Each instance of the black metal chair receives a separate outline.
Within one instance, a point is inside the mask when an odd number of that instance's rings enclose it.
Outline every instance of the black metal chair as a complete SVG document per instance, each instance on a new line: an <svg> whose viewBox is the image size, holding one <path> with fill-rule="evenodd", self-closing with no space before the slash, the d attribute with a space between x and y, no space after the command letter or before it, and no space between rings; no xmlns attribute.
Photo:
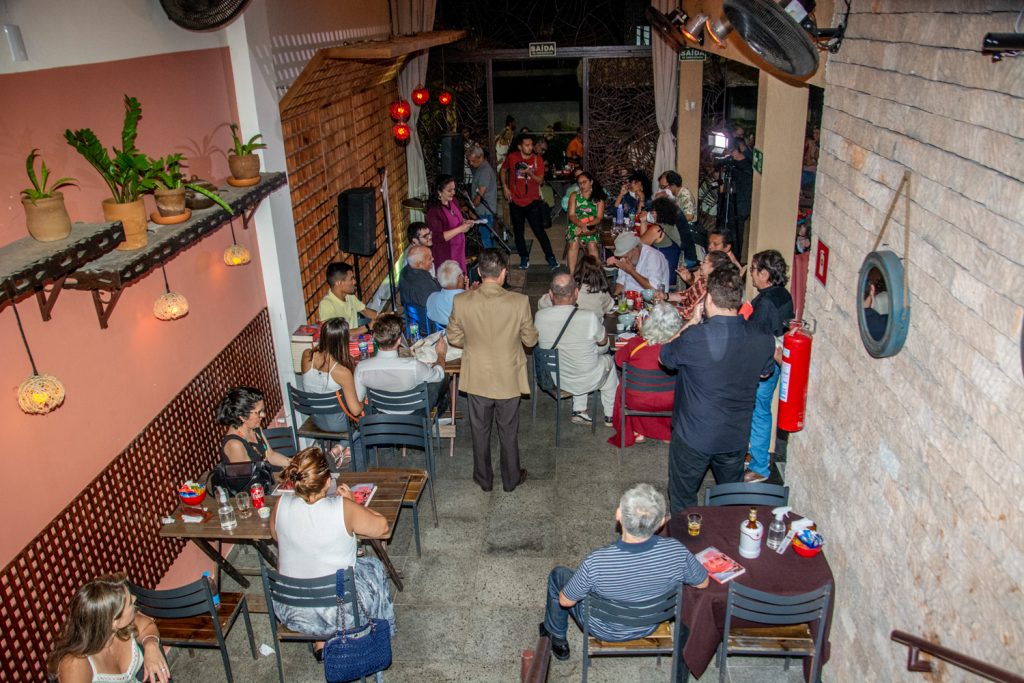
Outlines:
<svg viewBox="0 0 1024 683"><path fill-rule="evenodd" d="M625 446L626 418L630 416L649 417L671 417L673 411L648 411L630 408L627 403L627 392L634 394L639 393L659 393L674 391L675 377L660 370L649 370L632 367L626 361L622 367L621 384L619 393L620 411L620 442L619 451L620 459Z"/></svg>
<svg viewBox="0 0 1024 683"><path fill-rule="evenodd" d="M727 660L729 653L777 656L786 656L785 669L789 667L789 657L813 657L810 682L820 683L822 645L831 594L831 584L827 584L816 590L798 595L778 595L749 588L735 582L730 582L722 641L716 656L719 673L720 683L726 680ZM771 627L732 628L731 623L733 618L764 624L771 624ZM815 634L811 630L811 624L817 620Z"/></svg>
<svg viewBox="0 0 1024 683"><path fill-rule="evenodd" d="M430 436L428 419L420 415L407 415L375 413L363 417L360 424L361 437L364 448L384 446L402 446L420 449L424 451L426 473L435 525L437 526L438 520L433 482L436 476L435 459ZM419 541L417 508L412 505L414 512L414 523L418 547Z"/></svg>
<svg viewBox="0 0 1024 683"><path fill-rule="evenodd" d="M672 683L677 680L683 645L682 634L685 628L682 620L683 584L679 584L661 596L640 602L623 602L606 599L592 592L584 600L583 609L584 613L582 663L582 682L586 683L591 657L647 654L662 655L672 655ZM604 641L591 636L591 619L597 619L606 624L614 624L632 628L658 627L651 634L643 638L620 642ZM676 621L675 629L670 629L668 623L671 619Z"/></svg>
<svg viewBox="0 0 1024 683"><path fill-rule="evenodd" d="M274 604L313 608L336 607L338 602L336 594L336 575L331 575L307 579L301 579L284 576L261 562L261 576L270 623L272 636L275 642L275 652L280 683L284 683L285 679L280 649L281 644L291 642L305 642L309 643L330 640L337 633L309 634L293 631L282 625L278 619L274 608ZM343 601L355 617L355 626L362 625L362 617L356 605L354 571L350 568L345 570L345 588Z"/></svg>
<svg viewBox="0 0 1024 683"><path fill-rule="evenodd" d="M297 452L297 440L294 429L290 426L283 427L267 428L261 430L263 436L270 448L279 453L288 457L293 457Z"/></svg>
<svg viewBox="0 0 1024 683"><path fill-rule="evenodd" d="M542 349L536 346L533 350L533 370L531 388L532 418L535 422L538 393L542 392L555 399L556 417L556 436L555 443L556 447L560 447L560 426L561 404L565 399L571 399L573 395L561 389L561 380L559 354L558 349ZM588 394L588 407L592 422L592 433L596 432L596 426L598 419L597 409L599 404L598 397L599 389L595 389ZM542 372L550 373L555 385L554 392L543 389L539 377Z"/></svg>
<svg viewBox="0 0 1024 683"><path fill-rule="evenodd" d="M366 470L365 454L360 441L358 430L353 429L347 417L343 415L345 429L336 433L319 429L313 421L313 415L337 415L341 409L336 393L312 393L297 389L289 383L287 387L287 391L292 424L295 428L295 448L298 449L298 438L302 437L316 440L326 453L336 441L350 447L352 451L352 464L354 470ZM337 471L333 458L328 457L328 462L332 472ZM300 422L297 415L307 416L305 420Z"/></svg>
<svg viewBox="0 0 1024 683"><path fill-rule="evenodd" d="M720 484L710 487L707 491L704 505L711 506L738 505L763 505L775 507L788 505L789 488L781 485L762 483L752 483L739 482L733 483Z"/></svg>
<svg viewBox="0 0 1024 683"><path fill-rule="evenodd" d="M225 640L240 613L243 617L253 660L258 658L246 599L243 593L220 593L216 603L208 577L204 577L179 588L164 590L151 590L129 583L129 590L136 598L136 607L139 612L154 619L159 629L161 644L171 646L193 648L216 648L220 651L228 683L233 681L230 659Z"/></svg>
<svg viewBox="0 0 1024 683"><path fill-rule="evenodd" d="M393 414L418 414L429 418L429 433L434 439L438 452L440 452L440 438L439 415L432 413L429 398L429 390L425 382L411 390L402 392L393 392L367 388L367 395L370 412Z"/></svg>

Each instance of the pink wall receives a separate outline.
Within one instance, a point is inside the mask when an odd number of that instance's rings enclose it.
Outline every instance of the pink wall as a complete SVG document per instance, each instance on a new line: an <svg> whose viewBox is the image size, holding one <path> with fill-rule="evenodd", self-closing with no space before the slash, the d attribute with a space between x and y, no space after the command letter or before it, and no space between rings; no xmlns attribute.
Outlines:
<svg viewBox="0 0 1024 683"><path fill-rule="evenodd" d="M0 519L8 520L0 540L0 565L8 563L157 413L186 384L266 305L254 233L236 229L239 240L255 255L253 264L227 269L220 257L231 238L224 228L174 258L166 267L172 288L186 295L192 307L187 318L169 323L156 320L151 306L164 287L158 270L124 291L106 330L100 330L89 292L63 291L49 322L43 322L33 298L19 302L19 309L39 371L57 375L68 389L65 404L48 416L27 416L17 407L15 387L31 373L9 305L0 310L0 450L4 454L7 483L0 499ZM4 105L0 126L0 245L26 235L18 192L28 184L22 164L31 147L38 147L54 174L78 177L81 187L64 190L72 221L101 221L100 202L108 193L97 173L62 139L65 128L91 127L108 147L119 143L125 93L138 97L144 110L137 147L155 158L178 150L190 158L191 171L220 183L227 174L226 153L231 141L227 123L236 117L228 49L213 49L1 76Z"/></svg>

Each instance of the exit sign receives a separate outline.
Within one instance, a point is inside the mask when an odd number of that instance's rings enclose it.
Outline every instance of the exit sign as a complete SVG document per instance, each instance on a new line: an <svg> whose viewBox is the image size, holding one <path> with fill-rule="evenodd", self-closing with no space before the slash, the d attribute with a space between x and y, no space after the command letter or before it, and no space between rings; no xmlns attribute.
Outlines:
<svg viewBox="0 0 1024 683"><path fill-rule="evenodd" d="M752 162L753 170L759 173L762 173L764 156L762 150L755 148L753 150L753 157Z"/></svg>
<svg viewBox="0 0 1024 683"><path fill-rule="evenodd" d="M529 43L529 57L552 57L556 56L556 42L550 41L552 42L533 42Z"/></svg>
<svg viewBox="0 0 1024 683"><path fill-rule="evenodd" d="M678 53L678 61L706 61L706 53L702 50L694 48L685 48Z"/></svg>

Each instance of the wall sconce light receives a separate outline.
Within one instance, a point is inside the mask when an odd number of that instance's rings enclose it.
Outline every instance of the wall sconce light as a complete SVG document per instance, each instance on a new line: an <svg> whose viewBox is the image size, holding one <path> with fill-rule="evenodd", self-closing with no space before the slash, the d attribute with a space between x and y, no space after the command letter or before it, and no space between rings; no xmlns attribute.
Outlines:
<svg viewBox="0 0 1024 683"><path fill-rule="evenodd" d="M408 120L411 114L411 107L407 101L403 99L392 102L389 108L391 118L397 122L403 122Z"/></svg>
<svg viewBox="0 0 1024 683"><path fill-rule="evenodd" d="M229 223L232 240L232 245L225 249L223 256L224 263L228 266L238 266L248 264L251 260L251 256L249 251L245 246L237 244L237 242L233 228L233 218Z"/></svg>
<svg viewBox="0 0 1024 683"><path fill-rule="evenodd" d="M438 102L443 106L447 106L451 104L453 99L452 95L449 91L445 90L439 94L438 98Z"/></svg>
<svg viewBox="0 0 1024 683"><path fill-rule="evenodd" d="M429 99L430 95L429 91L421 84L411 92L411 98L416 105L421 107L426 104Z"/></svg>
<svg viewBox="0 0 1024 683"><path fill-rule="evenodd" d="M181 294L170 290L165 268L162 262L161 267L165 284L165 293L160 296L154 304L153 311L156 318L166 321L177 320L187 315L189 311L189 304L186 298Z"/></svg>
<svg viewBox="0 0 1024 683"><path fill-rule="evenodd" d="M17 391L17 396L20 409L27 414L46 414L54 410L63 403L65 396L65 388L57 377L47 374L39 374L36 367L27 341L16 305L12 303L19 331L28 356L32 370L32 375L20 384Z"/></svg>

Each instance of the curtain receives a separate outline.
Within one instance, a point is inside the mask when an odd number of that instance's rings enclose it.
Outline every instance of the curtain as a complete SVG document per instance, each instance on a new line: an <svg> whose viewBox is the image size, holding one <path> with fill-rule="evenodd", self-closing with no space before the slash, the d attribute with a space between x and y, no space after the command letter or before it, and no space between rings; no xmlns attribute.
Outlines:
<svg viewBox="0 0 1024 683"><path fill-rule="evenodd" d="M406 150L409 197L425 197L429 193L421 143L418 134L417 125L420 108L411 101L412 90L425 81L428 63L429 51L423 51L408 59L398 77L398 85L400 96L410 102L411 108L410 124L411 134ZM395 35L406 35L432 30L434 21L436 0L390 0L392 31Z"/></svg>
<svg viewBox="0 0 1024 683"><path fill-rule="evenodd" d="M657 33L652 40L652 58L656 117L659 134L656 149L654 180L665 171L674 169L676 165L676 142L671 130L678 103L678 81L679 75L678 52ZM677 0L655 0L651 3L655 8L666 13L678 7Z"/></svg>

